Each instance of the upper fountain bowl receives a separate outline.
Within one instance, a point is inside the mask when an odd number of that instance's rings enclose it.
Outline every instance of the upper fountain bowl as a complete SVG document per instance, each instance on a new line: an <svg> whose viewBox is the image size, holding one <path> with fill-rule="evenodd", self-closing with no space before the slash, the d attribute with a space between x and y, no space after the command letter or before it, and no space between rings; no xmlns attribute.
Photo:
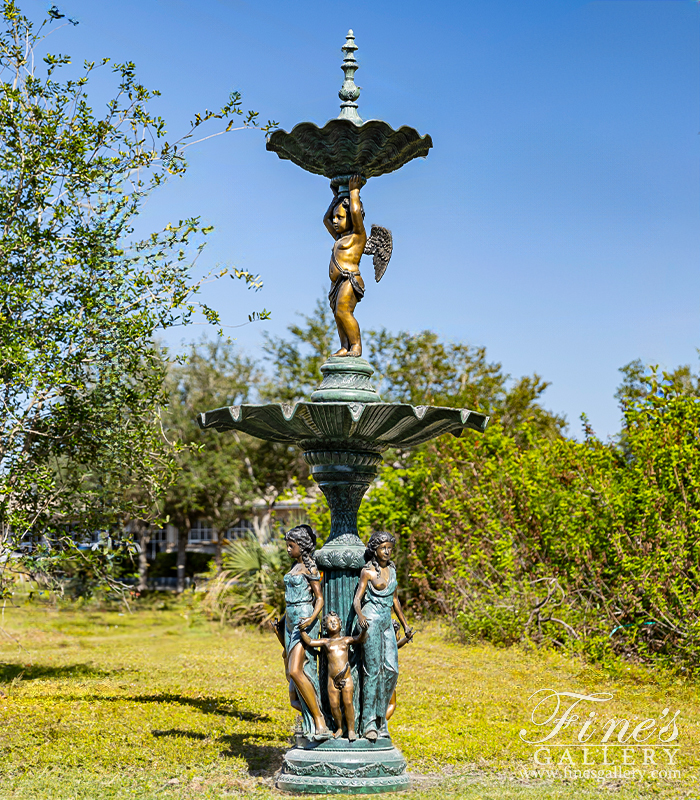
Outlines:
<svg viewBox="0 0 700 800"><path fill-rule="evenodd" d="M348 176L360 174L365 180L395 171L413 159L419 157L426 157L432 146L432 138L428 135L421 136L413 127L403 126L396 130L383 120L371 120L358 124L349 119L337 118L330 120L322 129L310 122L298 123L290 133L279 129L270 135L267 142L267 150L278 153L279 158L289 160L309 172L327 177L337 186L347 182Z"/></svg>

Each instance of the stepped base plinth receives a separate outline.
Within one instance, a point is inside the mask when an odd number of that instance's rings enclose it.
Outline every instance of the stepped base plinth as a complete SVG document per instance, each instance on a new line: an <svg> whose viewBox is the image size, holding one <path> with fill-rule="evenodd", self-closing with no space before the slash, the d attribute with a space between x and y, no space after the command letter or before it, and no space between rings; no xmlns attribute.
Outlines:
<svg viewBox="0 0 700 800"><path fill-rule="evenodd" d="M276 784L279 789L297 794L358 794L392 792L408 789L410 784L404 757L388 738L380 738L373 744L362 737L351 743L346 739L333 739L320 743L309 742L299 738L298 744L286 753L282 769L277 778Z"/></svg>
<svg viewBox="0 0 700 800"><path fill-rule="evenodd" d="M371 377L374 371L370 364L364 359L356 357L345 357L331 356L320 368L323 376L323 380L320 386L310 397L313 402L381 403L381 398L371 382Z"/></svg>

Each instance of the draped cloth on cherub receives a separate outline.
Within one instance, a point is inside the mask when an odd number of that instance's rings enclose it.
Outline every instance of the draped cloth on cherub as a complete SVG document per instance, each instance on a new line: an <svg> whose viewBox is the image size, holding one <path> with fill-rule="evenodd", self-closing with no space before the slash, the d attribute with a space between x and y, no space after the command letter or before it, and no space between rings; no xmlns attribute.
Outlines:
<svg viewBox="0 0 700 800"><path fill-rule="evenodd" d="M371 225L371 234L366 242L363 254L372 255L376 282L380 281L386 270L393 251L393 238L390 230L377 225ZM332 252L332 262L339 274L333 283L329 295L330 306L335 315L339 293L342 286L346 281L350 281L358 303L363 298L365 290L360 273L342 269L337 260L334 246Z"/></svg>
<svg viewBox="0 0 700 800"><path fill-rule="evenodd" d="M334 247L332 251L332 261L339 274L335 281L333 281L328 297L331 309L335 315L338 298L342 285L349 280L355 294L358 303L364 297L364 288L357 279L361 273L343 269L339 264L337 260Z"/></svg>

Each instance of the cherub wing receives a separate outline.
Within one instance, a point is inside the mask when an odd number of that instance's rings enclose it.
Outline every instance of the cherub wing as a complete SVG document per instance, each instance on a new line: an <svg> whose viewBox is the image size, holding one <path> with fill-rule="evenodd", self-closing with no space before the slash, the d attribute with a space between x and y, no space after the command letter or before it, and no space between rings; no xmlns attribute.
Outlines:
<svg viewBox="0 0 700 800"><path fill-rule="evenodd" d="M390 230L377 225L371 225L371 234L366 243L364 250L364 254L373 256L373 261L375 273L375 280L379 283L385 272L392 254L393 246L393 238Z"/></svg>

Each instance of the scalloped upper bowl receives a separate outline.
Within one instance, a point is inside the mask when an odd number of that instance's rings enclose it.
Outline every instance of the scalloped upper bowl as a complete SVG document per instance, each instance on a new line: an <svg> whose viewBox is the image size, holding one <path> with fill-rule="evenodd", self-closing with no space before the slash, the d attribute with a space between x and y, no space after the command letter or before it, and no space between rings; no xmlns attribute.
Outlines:
<svg viewBox="0 0 700 800"><path fill-rule="evenodd" d="M413 128L404 125L396 131L382 120L370 120L358 125L346 119L331 119L322 129L310 121L297 124L289 133L279 129L270 135L267 142L267 150L277 153L280 158L289 160L307 171L332 179L342 175L360 174L366 179L395 171L413 159L419 157L426 157L433 141L429 135L422 136Z"/></svg>
<svg viewBox="0 0 700 800"><path fill-rule="evenodd" d="M484 432L489 416L466 409L382 403L319 403L302 401L292 406L276 403L261 405L249 404L222 408L200 414L197 421L202 429L213 428L219 431L236 429L265 440L300 444L308 449L324 442L331 442L344 448L380 451L393 446L411 447L428 441L444 433L450 433L459 436L467 429Z"/></svg>

